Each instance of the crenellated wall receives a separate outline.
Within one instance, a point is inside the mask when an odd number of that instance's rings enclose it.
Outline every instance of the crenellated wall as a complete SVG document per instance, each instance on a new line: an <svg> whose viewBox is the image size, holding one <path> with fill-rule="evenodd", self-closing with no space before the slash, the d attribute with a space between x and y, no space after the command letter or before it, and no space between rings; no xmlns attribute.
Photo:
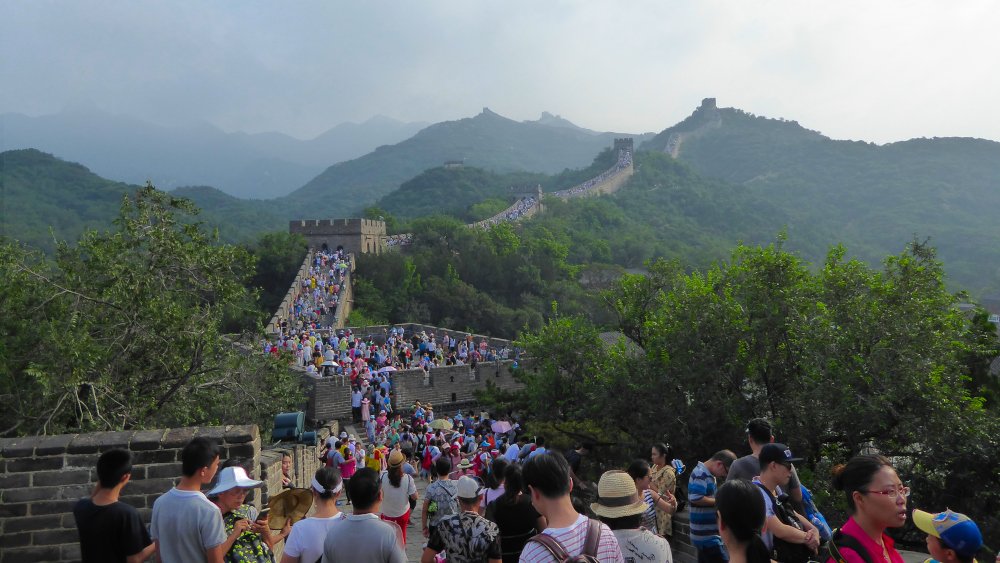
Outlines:
<svg viewBox="0 0 1000 563"><path fill-rule="evenodd" d="M290 312L292 309L292 305L301 292L302 282L308 275L311 264L314 256L314 252L310 250L306 255L289 289L274 315L272 317L266 328L266 334L271 335L279 333L280 321L283 319L290 319Z"/></svg>
<svg viewBox="0 0 1000 563"><path fill-rule="evenodd" d="M303 235L307 240L311 248L319 249L324 247L333 250L340 246L344 248L346 252L355 254L368 253L381 254L385 249L386 226L384 221L356 218L344 219L306 220L291 221L289 225L290 233Z"/></svg>

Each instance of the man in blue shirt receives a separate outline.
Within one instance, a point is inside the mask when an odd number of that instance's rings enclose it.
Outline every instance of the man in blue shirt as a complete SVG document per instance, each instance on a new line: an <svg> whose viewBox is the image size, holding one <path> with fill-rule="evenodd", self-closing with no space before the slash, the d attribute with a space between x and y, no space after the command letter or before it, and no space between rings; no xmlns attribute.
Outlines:
<svg viewBox="0 0 1000 563"><path fill-rule="evenodd" d="M698 463L689 477L688 492L690 506L690 534L691 540L698 553L698 563L724 563L728 561L728 555L725 550L719 532L716 518L715 497L717 486L717 480L724 480L732 463L737 458L731 450L721 450L706 461Z"/></svg>

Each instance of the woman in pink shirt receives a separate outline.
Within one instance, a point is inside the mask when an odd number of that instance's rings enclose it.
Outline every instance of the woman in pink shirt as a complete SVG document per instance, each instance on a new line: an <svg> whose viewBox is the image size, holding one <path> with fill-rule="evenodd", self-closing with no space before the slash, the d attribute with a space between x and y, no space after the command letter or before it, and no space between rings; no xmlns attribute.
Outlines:
<svg viewBox="0 0 1000 563"><path fill-rule="evenodd" d="M845 492L850 519L842 526L840 533L854 540L858 548L848 547L844 541L833 540L840 555L839 560L845 563L864 563L865 558L858 554L857 548L866 550L869 556L868 560L878 563L904 563L903 557L895 550L893 540L884 533L886 528L903 526L906 520L906 503L910 490L901 481L888 459L879 455L854 456L847 464L835 467L833 484L836 489ZM839 563L833 557L826 563Z"/></svg>

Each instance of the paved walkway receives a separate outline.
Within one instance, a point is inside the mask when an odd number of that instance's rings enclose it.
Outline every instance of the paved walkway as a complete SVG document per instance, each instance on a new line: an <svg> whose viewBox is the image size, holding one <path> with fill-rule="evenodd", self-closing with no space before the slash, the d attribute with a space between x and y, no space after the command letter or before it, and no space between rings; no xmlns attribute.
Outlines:
<svg viewBox="0 0 1000 563"><path fill-rule="evenodd" d="M415 477L419 498L417 505L413 512L407 531L406 553L408 562L419 562L426 540L422 533L422 522L421 518L424 494L429 483ZM343 425L344 430L354 435L364 443L365 448L369 447L366 434L362 432L358 432L352 424ZM349 514L353 512L353 506L342 504L338 507L344 512Z"/></svg>

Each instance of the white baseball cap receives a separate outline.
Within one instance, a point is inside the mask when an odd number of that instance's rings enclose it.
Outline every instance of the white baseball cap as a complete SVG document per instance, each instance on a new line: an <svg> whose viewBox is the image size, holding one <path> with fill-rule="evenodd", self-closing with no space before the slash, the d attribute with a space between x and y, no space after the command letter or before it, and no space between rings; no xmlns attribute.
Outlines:
<svg viewBox="0 0 1000 563"><path fill-rule="evenodd" d="M216 486L207 493L207 496L214 496L222 493L237 487L247 489L259 488L263 485L263 481L255 480L249 478L244 468L237 466L225 468L219 472Z"/></svg>

